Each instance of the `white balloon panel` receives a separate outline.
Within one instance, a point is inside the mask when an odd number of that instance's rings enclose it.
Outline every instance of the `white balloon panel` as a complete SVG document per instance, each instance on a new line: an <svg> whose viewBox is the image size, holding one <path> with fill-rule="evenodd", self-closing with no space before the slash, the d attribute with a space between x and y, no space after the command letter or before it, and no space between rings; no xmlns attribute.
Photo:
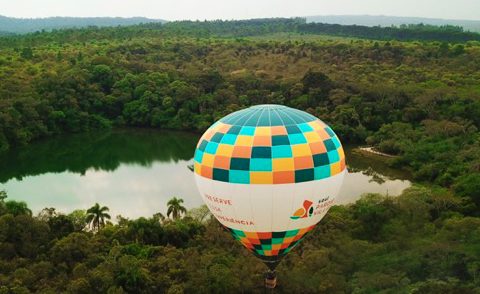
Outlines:
<svg viewBox="0 0 480 294"><path fill-rule="evenodd" d="M249 232L268 232L287 231L295 229L309 227L318 223L334 203L334 199L338 195L346 170L336 175L325 179L300 183L263 185L245 184L239 184L217 181L200 176L196 174L195 177L198 188L204 201L212 213L224 226L234 229Z"/></svg>

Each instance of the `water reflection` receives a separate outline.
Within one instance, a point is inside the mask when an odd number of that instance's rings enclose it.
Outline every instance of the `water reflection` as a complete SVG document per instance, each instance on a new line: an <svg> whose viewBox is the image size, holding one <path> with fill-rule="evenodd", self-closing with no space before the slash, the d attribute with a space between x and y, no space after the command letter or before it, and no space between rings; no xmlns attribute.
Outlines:
<svg viewBox="0 0 480 294"><path fill-rule="evenodd" d="M149 216L157 212L165 212L167 200L174 196L184 198L187 208L197 207L203 203L196 189L191 171L187 168L191 161L198 135L187 133L137 129L124 129L98 134L94 133L64 136L46 140L0 155L0 189L8 190L9 198L26 201L35 213L46 207L55 207L60 211L67 212L81 208L85 209L98 202L109 207L113 215L120 214L127 217ZM388 167L382 158L366 156L346 148L349 173L346 178L337 203L342 204L353 202L363 193L375 192L396 195L411 184L406 174Z"/></svg>
<svg viewBox="0 0 480 294"><path fill-rule="evenodd" d="M396 196L411 185L409 178L409 174L404 171L389 167L387 163L389 159L378 155L374 155L359 151L355 146L345 146L348 169L348 174L345 178L344 183L336 200L336 204L346 204L354 202L359 199L362 194L369 193L377 193L386 194L392 196Z"/></svg>
<svg viewBox="0 0 480 294"><path fill-rule="evenodd" d="M155 162L176 162L180 160L188 160L192 158L192 154L198 137L189 133L160 131L141 129L123 129L109 132L72 135L57 137L34 143L26 147L0 154L0 183L4 183L12 178L21 179L26 176L38 175L50 172L61 173L67 171L83 174L89 169L108 171L114 171L122 164L135 164L148 167Z"/></svg>

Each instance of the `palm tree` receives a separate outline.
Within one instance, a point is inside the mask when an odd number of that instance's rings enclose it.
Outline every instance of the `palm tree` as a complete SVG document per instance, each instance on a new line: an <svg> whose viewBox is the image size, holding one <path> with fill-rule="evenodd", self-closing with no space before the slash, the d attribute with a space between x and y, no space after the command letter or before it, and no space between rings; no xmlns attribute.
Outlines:
<svg viewBox="0 0 480 294"><path fill-rule="evenodd" d="M95 231L96 228L97 232L99 229L105 225L105 219L111 219L111 216L106 212L110 210L109 209L109 208L105 206L101 207L97 202L96 204L87 210L87 215L86 219L87 223L91 224L93 230Z"/></svg>
<svg viewBox="0 0 480 294"><path fill-rule="evenodd" d="M169 200L167 204L168 206L167 213L167 217L170 217L171 214L173 219L177 219L181 216L182 212L183 214L186 213L186 208L181 204L184 202L183 199L174 197L173 198Z"/></svg>

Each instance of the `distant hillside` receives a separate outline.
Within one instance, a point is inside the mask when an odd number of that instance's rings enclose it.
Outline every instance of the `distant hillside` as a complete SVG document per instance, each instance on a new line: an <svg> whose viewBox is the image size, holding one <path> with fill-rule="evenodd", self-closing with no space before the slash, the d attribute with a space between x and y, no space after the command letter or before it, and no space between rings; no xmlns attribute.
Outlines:
<svg viewBox="0 0 480 294"><path fill-rule="evenodd" d="M358 15L325 15L323 16L306 16L307 22L317 22L333 24L350 25L378 26L382 26L384 27L393 25L398 26L404 24L420 24L420 23L439 26L444 25L462 26L466 30L480 32L480 21L468 20L459 20L441 19L431 18L409 17L384 16Z"/></svg>
<svg viewBox="0 0 480 294"><path fill-rule="evenodd" d="M32 47L51 42L55 39L63 43L71 41L78 42L86 42L94 40L120 39L139 37L168 37L175 36L206 37L204 38L215 37L230 38L260 36L267 36L271 34L285 33L329 36L389 41L393 40L402 41L435 41L455 43L462 43L470 41L480 41L480 33L465 31L462 27L449 25L439 26L420 24L403 25L398 27L392 26L385 27L375 26L330 24L325 23L307 22L305 18L271 18L269 19L256 19L232 21L174 21L163 24L159 22L128 26L99 28L95 27L67 29L55 31L5 37L0 37L0 46Z"/></svg>
<svg viewBox="0 0 480 294"><path fill-rule="evenodd" d="M256 19L233 21L178 21L170 22L162 26L163 31L178 35L207 36L239 37L254 36L284 32L306 34L361 38L366 39L391 41L389 40L408 41L431 41L454 42L480 41L480 34L473 32L464 31L463 27L447 25L443 26L438 26L422 24L412 24L396 27L389 26L387 27L356 25L345 25L311 22L307 22L305 18L272 18L268 19Z"/></svg>
<svg viewBox="0 0 480 294"><path fill-rule="evenodd" d="M8 36L14 34L10 32L0 31L0 36Z"/></svg>
<svg viewBox="0 0 480 294"><path fill-rule="evenodd" d="M114 17L87 17L83 18L77 17L54 17L30 19L5 17L0 15L0 34L13 33L20 34L44 30L49 31L55 29L74 28L78 28L92 26L104 27L113 26L123 26L134 25L144 23L160 22L163 23L167 21L156 19L152 19L141 17L126 18Z"/></svg>

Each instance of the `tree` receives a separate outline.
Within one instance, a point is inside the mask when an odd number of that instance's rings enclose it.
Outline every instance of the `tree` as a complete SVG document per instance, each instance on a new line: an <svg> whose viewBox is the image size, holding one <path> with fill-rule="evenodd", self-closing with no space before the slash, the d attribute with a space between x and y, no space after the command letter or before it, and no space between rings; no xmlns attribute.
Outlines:
<svg viewBox="0 0 480 294"><path fill-rule="evenodd" d="M105 206L101 207L97 202L95 205L87 210L87 217L86 219L87 223L91 224L92 230L97 231L102 227L105 225L105 219L111 219L111 216L106 212L110 210L109 209L109 208Z"/></svg>
<svg viewBox="0 0 480 294"><path fill-rule="evenodd" d="M2 190L0 192L0 201L2 201L2 202L8 197L6 191Z"/></svg>
<svg viewBox="0 0 480 294"><path fill-rule="evenodd" d="M122 286L122 288L129 292L129 293L144 292L145 288L149 285L151 278L147 270L141 266L142 264L136 257L127 255L119 258L118 262L115 267L115 279L118 284Z"/></svg>
<svg viewBox="0 0 480 294"><path fill-rule="evenodd" d="M154 218L157 222L162 223L164 220L165 222L165 217L162 213L158 212L160 213L155 213L153 216L153 220Z"/></svg>
<svg viewBox="0 0 480 294"><path fill-rule="evenodd" d="M11 201L7 201L5 204L7 211L15 216L20 215L27 215L31 216L32 214L32 212L28 207L26 203L22 201L18 201L10 200Z"/></svg>
<svg viewBox="0 0 480 294"><path fill-rule="evenodd" d="M49 218L47 222L50 228L52 235L58 238L64 237L75 231L75 229L74 225L72 221L68 216L61 214Z"/></svg>
<svg viewBox="0 0 480 294"><path fill-rule="evenodd" d="M148 218L141 217L140 219L130 221L129 220L127 224L126 235L130 240L135 240L136 243L160 245L164 234L164 231L160 222L155 217L146 219Z"/></svg>
<svg viewBox="0 0 480 294"><path fill-rule="evenodd" d="M180 198L173 197L173 198L169 200L167 204L168 206L167 213L167 217L170 217L171 214L173 219L177 219L181 216L182 212L183 214L186 213L186 208L181 204L184 202L183 199L178 199Z"/></svg>
<svg viewBox="0 0 480 294"><path fill-rule="evenodd" d="M21 57L25 59L32 59L33 57L33 51L30 47L26 47L24 48L23 48L20 54Z"/></svg>
<svg viewBox="0 0 480 294"><path fill-rule="evenodd" d="M327 93L332 87L332 82L328 76L322 72L309 70L304 76L302 79L302 82L304 87L304 91L306 92L310 89L315 88L319 88L326 92Z"/></svg>
<svg viewBox="0 0 480 294"><path fill-rule="evenodd" d="M47 207L43 209L38 213L37 218L40 220L47 222L52 218L57 216L57 213L55 208L51 207L49 208Z"/></svg>
<svg viewBox="0 0 480 294"><path fill-rule="evenodd" d="M6 192L6 191L1 190L0 193L0 215L1 215L5 214L7 210L6 207L5 200L8 196Z"/></svg>
<svg viewBox="0 0 480 294"><path fill-rule="evenodd" d="M458 196L465 197L469 197L476 205L480 207L480 173L473 173L467 174L462 176L457 179L457 183L453 187Z"/></svg>
<svg viewBox="0 0 480 294"><path fill-rule="evenodd" d="M391 210L391 200L382 196L379 194L366 194L352 206L354 219L358 220L362 225L362 229L359 233L359 237L369 240L377 241L381 239L381 231L388 219L392 217L393 214Z"/></svg>
<svg viewBox="0 0 480 294"><path fill-rule="evenodd" d="M85 210L75 210L68 215L68 216L71 220L74 226L75 231L82 231L88 224L87 219L87 215Z"/></svg>
<svg viewBox="0 0 480 294"><path fill-rule="evenodd" d="M197 221L201 223L207 221L211 215L210 211L206 205L199 206L201 207L190 209L186 215L191 217L196 221Z"/></svg>
<svg viewBox="0 0 480 294"><path fill-rule="evenodd" d="M87 235L83 233L74 232L63 238L57 241L51 249L50 254L53 262L58 263L66 263L72 270L74 265L88 257L92 252L93 247Z"/></svg>
<svg viewBox="0 0 480 294"><path fill-rule="evenodd" d="M106 65L102 64L98 65L97 65L93 68L92 75L92 81L98 83L101 87L104 92L109 93L114 82L112 71L110 67Z"/></svg>

